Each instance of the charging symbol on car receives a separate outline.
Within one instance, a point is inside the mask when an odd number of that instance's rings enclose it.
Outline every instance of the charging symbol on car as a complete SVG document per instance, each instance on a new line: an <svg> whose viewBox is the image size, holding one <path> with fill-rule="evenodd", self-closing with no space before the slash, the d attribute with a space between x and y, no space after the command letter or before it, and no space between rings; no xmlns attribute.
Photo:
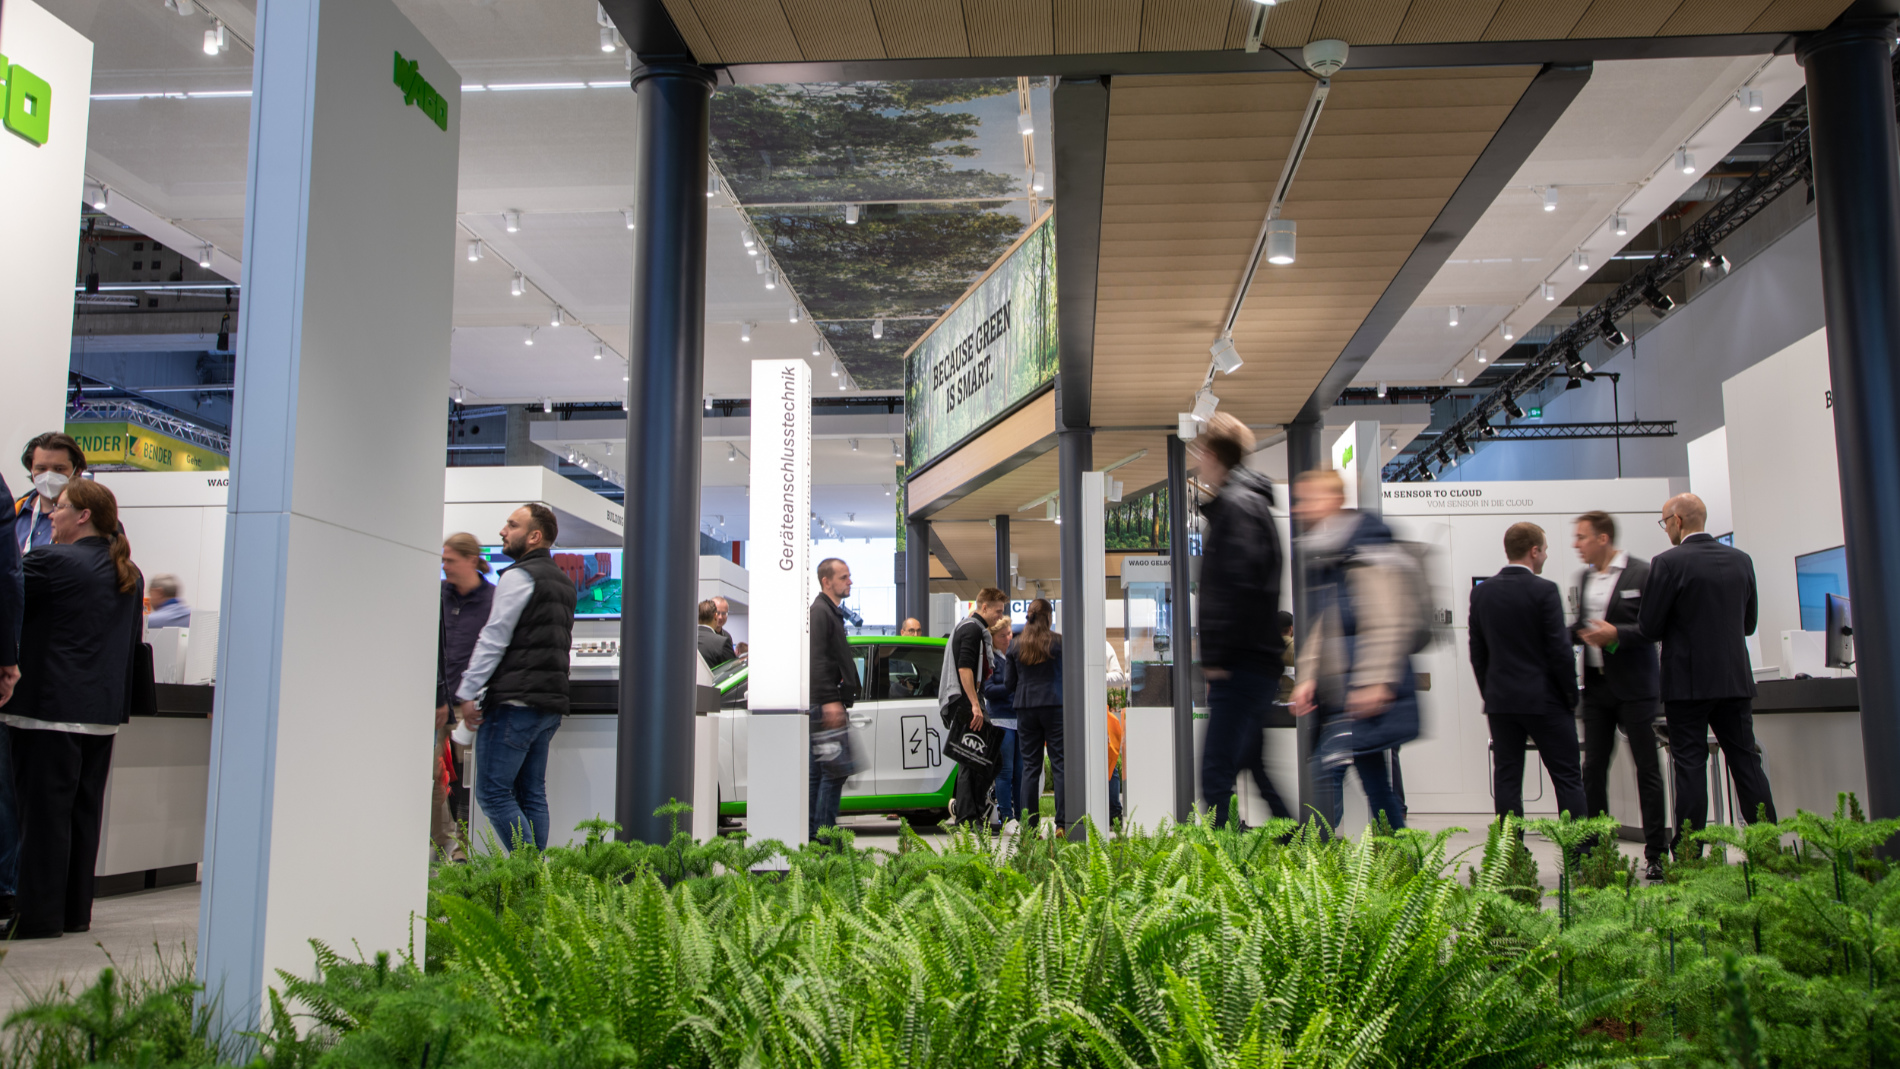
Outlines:
<svg viewBox="0 0 1900 1069"><path fill-rule="evenodd" d="M938 767L941 763L941 740L937 730L929 726L929 718L924 715L907 715L900 718L903 750L903 769L920 769Z"/></svg>

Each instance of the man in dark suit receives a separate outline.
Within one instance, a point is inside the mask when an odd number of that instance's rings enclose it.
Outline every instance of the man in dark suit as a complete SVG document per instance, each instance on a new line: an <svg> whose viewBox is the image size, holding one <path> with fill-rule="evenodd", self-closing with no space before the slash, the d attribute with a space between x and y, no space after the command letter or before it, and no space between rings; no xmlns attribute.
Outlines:
<svg viewBox="0 0 1900 1069"><path fill-rule="evenodd" d="M1508 566L1471 591L1469 622L1470 657L1492 736L1495 812L1523 816L1522 790L1525 743L1533 739L1554 787L1559 810L1581 818L1586 811L1573 709L1577 692L1575 662L1557 585L1539 577L1549 554L1544 531L1533 523L1517 523L1507 530L1504 540Z"/></svg>
<svg viewBox="0 0 1900 1069"><path fill-rule="evenodd" d="M1756 820L1758 807L1765 806L1767 821L1778 819L1752 727L1752 699L1755 689L1745 638L1756 629L1758 606L1754 568L1748 554L1719 542L1705 532L1706 506L1696 495L1684 493L1665 502L1660 523L1676 547L1654 558L1641 600L1639 631L1661 644L1661 690L1668 725L1676 788L1674 827L1702 828L1707 822L1707 735L1713 732L1726 758L1744 820Z"/></svg>
<svg viewBox="0 0 1900 1069"><path fill-rule="evenodd" d="M1646 879L1663 880L1661 860L1668 847L1665 795L1653 724L1660 711L1658 658L1655 644L1644 637L1637 625L1649 563L1617 549L1615 520L1605 512L1591 511L1576 519L1573 545L1587 566L1576 581L1577 611L1571 630L1576 642L1584 645L1582 717L1584 727L1583 782L1589 816L1606 815L1608 771L1619 726L1627 738L1636 770L1640 812L1645 839Z"/></svg>
<svg viewBox="0 0 1900 1069"><path fill-rule="evenodd" d="M718 615L717 604L713 599L700 601L697 608L698 613L697 648L710 669L730 660L736 656L731 638L718 630L716 624Z"/></svg>

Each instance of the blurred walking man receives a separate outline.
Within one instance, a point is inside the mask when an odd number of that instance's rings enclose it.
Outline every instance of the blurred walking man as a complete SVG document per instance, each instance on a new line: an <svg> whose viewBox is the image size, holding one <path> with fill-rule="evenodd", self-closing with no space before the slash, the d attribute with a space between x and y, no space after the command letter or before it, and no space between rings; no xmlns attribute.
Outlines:
<svg viewBox="0 0 1900 1069"><path fill-rule="evenodd" d="M853 580L847 563L837 558L827 558L816 567L820 590L810 608L810 718L811 746L808 804L808 839L817 842L822 829L836 827L844 783L856 771L853 752L848 739L847 710L860 695L860 683L844 626L842 602L850 595Z"/></svg>
<svg viewBox="0 0 1900 1069"><path fill-rule="evenodd" d="M1643 593L1638 627L1643 635L1661 644L1661 685L1677 790L1673 823L1679 837L1673 847L1679 857L1684 850L1679 831L1685 821L1695 830L1707 823L1707 736L1713 732L1727 760L1744 821L1755 821L1762 807L1769 822L1778 819L1752 726L1753 677L1745 640L1757 628L1758 600L1752 559L1744 552L1719 542L1705 532L1707 508L1698 496L1684 493L1664 503L1660 524L1676 547L1655 557Z"/></svg>

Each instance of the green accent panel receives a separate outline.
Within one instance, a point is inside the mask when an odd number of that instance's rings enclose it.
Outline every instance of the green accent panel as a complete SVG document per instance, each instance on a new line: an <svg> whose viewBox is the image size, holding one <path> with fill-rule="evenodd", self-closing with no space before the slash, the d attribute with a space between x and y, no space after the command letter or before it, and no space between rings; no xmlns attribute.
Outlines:
<svg viewBox="0 0 1900 1069"><path fill-rule="evenodd" d="M447 131L447 107L445 98L420 74L418 61L404 59L399 52L394 52L394 84L403 90L405 105L414 105L443 131Z"/></svg>
<svg viewBox="0 0 1900 1069"><path fill-rule="evenodd" d="M959 768L953 764L951 771L940 791L934 793L916 794L850 796L841 799L840 812L878 812L903 809L926 809L946 807L954 791ZM744 817L747 811L747 803L743 801L728 801L719 805L720 816Z"/></svg>
<svg viewBox="0 0 1900 1069"><path fill-rule="evenodd" d="M4 126L37 145L43 145L49 140L52 90L48 82L17 64L8 65L4 56L0 56L0 70L5 70L5 93Z"/></svg>

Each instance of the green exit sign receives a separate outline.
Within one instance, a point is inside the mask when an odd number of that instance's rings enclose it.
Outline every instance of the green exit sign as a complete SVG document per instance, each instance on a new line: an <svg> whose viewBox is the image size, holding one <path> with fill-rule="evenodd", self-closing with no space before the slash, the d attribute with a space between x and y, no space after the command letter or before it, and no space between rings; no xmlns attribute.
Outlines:
<svg viewBox="0 0 1900 1069"><path fill-rule="evenodd" d="M1541 407L1533 407L1528 409L1526 413L1528 419L1540 419L1544 416Z"/></svg>
<svg viewBox="0 0 1900 1069"><path fill-rule="evenodd" d="M45 145L50 135L51 87L46 81L17 64L10 64L5 55L0 55L0 124L36 145Z"/></svg>

